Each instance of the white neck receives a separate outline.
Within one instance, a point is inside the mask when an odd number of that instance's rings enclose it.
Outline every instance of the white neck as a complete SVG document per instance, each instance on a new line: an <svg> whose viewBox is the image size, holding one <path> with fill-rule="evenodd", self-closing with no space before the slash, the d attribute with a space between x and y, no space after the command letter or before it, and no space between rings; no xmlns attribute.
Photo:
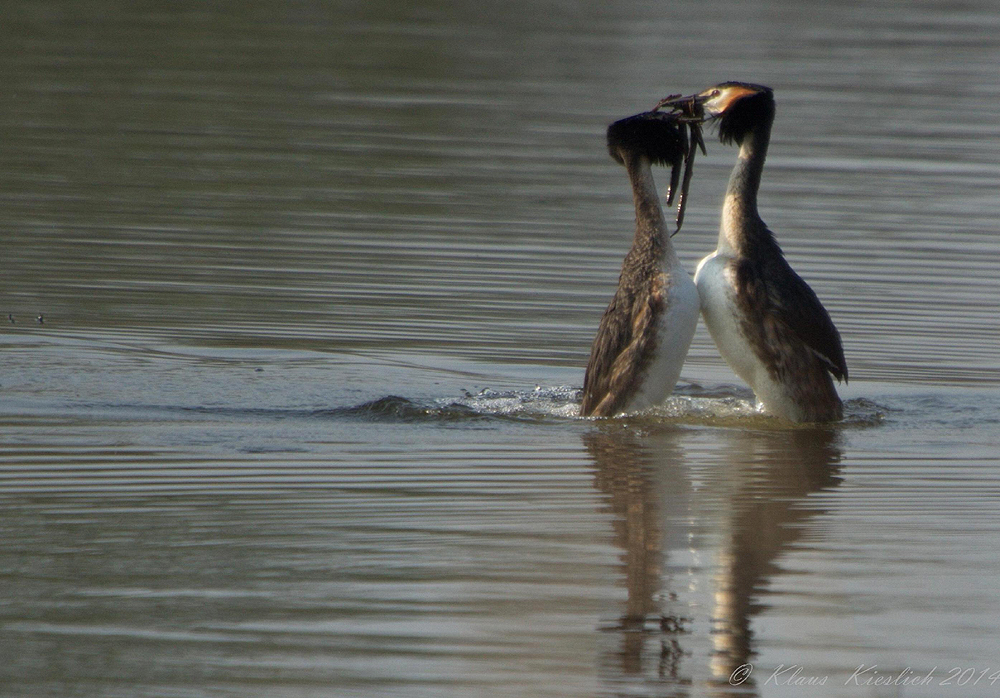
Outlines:
<svg viewBox="0 0 1000 698"><path fill-rule="evenodd" d="M770 123L762 123L745 137L740 147L737 161L732 171L724 201L719 233L718 248L720 253L732 255L745 254L747 246L762 234L770 235L758 212L757 195L767 151L770 132Z"/></svg>
<svg viewBox="0 0 1000 698"><path fill-rule="evenodd" d="M651 253L661 256L665 264L679 263L671 241L667 225L656 188L649 159L644 156L626 157L626 167L632 187L636 214L636 229L634 246L649 247Z"/></svg>

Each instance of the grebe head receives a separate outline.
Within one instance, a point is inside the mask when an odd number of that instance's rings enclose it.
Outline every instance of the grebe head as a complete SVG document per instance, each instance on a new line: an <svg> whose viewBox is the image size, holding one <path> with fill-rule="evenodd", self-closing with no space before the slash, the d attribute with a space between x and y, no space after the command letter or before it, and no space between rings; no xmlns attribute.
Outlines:
<svg viewBox="0 0 1000 698"><path fill-rule="evenodd" d="M653 165L672 166L683 158L687 145L686 135L682 132L676 117L671 113L653 111L640 113L614 122L607 128L607 142L609 154L620 164L625 164L626 157L638 155L645 156Z"/></svg>
<svg viewBox="0 0 1000 698"><path fill-rule="evenodd" d="M748 83L729 81L712 87L694 96L706 120L719 122L719 138L723 143L741 145L744 139L759 123L773 121L775 108L773 93L770 87Z"/></svg>

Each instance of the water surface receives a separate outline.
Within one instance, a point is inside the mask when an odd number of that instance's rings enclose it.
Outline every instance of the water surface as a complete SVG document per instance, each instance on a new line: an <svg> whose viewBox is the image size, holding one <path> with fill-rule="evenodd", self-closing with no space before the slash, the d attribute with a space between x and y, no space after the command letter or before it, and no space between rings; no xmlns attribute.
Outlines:
<svg viewBox="0 0 1000 698"><path fill-rule="evenodd" d="M1000 124L995 113L1000 17L987 2L946 5L666 3L289 4L116 3L18 2L3 22L0 192L1 318L0 415L0 694L14 696L596 696L995 695L999 685L998 600L1000 363L996 222ZM727 78L773 86L779 109L759 203L794 268L815 288L842 333L851 376L843 425L794 429L762 417L699 327L676 397L654 413L596 422L573 416L590 343L631 237L633 212L623 171L606 156L602 134L609 121L648 108L668 92L692 92ZM735 153L713 140L699 163L678 254L691 267L713 248L720 198ZM746 663L754 669L738 687L729 676Z"/></svg>

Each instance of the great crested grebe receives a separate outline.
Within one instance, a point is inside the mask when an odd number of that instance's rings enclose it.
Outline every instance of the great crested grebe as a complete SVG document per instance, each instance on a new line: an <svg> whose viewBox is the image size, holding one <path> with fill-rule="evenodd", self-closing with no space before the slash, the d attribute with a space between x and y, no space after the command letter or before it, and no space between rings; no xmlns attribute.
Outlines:
<svg viewBox="0 0 1000 698"><path fill-rule="evenodd" d="M581 416L606 416L643 409L662 403L675 387L696 326L699 310L699 296L691 277L681 265L673 248L652 175L652 164L674 165L672 181L676 185L677 165L686 148L683 127L678 127L677 116L653 111L616 121L607 130L608 151L615 160L624 165L631 184L636 213L636 231L632 246L624 260L617 290L600 323L585 374Z"/></svg>
<svg viewBox="0 0 1000 698"><path fill-rule="evenodd" d="M790 267L772 233L758 215L757 196L775 112L772 89L748 83L725 82L686 99L694 101L707 121L718 121L720 141L740 147L737 162L731 174L723 205L717 250L700 262L694 275L705 323L720 352L735 373L751 386L765 412L796 422L816 422L842 419L843 407L830 375L846 382L849 377L839 333L814 292Z"/></svg>

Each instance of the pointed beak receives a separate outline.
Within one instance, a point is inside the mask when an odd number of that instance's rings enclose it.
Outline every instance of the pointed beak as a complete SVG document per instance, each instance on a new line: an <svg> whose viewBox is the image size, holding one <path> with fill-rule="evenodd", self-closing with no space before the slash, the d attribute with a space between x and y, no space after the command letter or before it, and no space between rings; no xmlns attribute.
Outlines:
<svg viewBox="0 0 1000 698"><path fill-rule="evenodd" d="M684 122L703 122L706 118L704 113L703 104L707 101L707 97L700 94L694 94L686 96L677 95L675 94L660 100L652 111L657 111L664 108L668 108L677 115L678 120Z"/></svg>

